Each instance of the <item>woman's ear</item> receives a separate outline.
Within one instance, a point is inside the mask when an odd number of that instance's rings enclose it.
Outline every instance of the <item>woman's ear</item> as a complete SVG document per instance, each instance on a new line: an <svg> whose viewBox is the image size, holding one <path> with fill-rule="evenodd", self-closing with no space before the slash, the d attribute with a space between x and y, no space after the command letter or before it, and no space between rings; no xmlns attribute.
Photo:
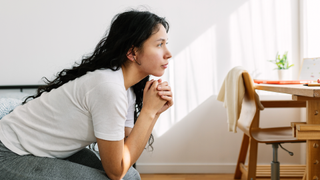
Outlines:
<svg viewBox="0 0 320 180"><path fill-rule="evenodd" d="M135 56L134 47L133 47L129 49L126 55L129 60L133 62L135 62L135 58L137 58Z"/></svg>

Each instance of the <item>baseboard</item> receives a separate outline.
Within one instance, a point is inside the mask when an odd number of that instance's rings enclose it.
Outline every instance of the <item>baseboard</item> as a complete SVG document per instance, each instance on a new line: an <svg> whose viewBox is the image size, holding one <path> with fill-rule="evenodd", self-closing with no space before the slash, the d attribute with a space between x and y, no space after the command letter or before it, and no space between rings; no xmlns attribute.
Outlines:
<svg viewBox="0 0 320 180"><path fill-rule="evenodd" d="M143 174L170 173L196 173L194 174L201 173L212 173L216 174L221 173L231 174L235 172L235 164L231 164L205 163L137 163L136 168L138 172ZM280 173L281 177L302 177L305 169L305 165L281 165L280 169ZM257 165L257 177L270 177L271 170L270 165Z"/></svg>
<svg viewBox="0 0 320 180"><path fill-rule="evenodd" d="M136 165L136 169L137 169L139 173L147 174L152 173L234 173L236 164L227 164L207 163L137 163Z"/></svg>

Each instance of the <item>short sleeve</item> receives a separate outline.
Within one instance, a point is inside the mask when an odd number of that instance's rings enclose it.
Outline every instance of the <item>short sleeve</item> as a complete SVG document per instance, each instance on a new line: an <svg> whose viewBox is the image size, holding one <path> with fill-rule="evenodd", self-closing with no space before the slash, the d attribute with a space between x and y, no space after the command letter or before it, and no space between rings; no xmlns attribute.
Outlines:
<svg viewBox="0 0 320 180"><path fill-rule="evenodd" d="M91 114L95 136L101 139L113 141L118 141L124 138L124 130L127 113L128 105L126 91L124 87L118 84L105 82L98 85L86 94L86 100L88 109Z"/></svg>

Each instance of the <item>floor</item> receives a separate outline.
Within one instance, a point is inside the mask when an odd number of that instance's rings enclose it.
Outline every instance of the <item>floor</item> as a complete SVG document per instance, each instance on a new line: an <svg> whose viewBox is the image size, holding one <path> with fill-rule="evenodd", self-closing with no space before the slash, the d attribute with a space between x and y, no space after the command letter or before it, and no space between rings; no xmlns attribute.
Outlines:
<svg viewBox="0 0 320 180"><path fill-rule="evenodd" d="M234 180L233 178L233 174L141 174L141 176L142 180ZM281 180L300 180L303 178L281 178ZM258 178L255 180L270 180L270 178Z"/></svg>

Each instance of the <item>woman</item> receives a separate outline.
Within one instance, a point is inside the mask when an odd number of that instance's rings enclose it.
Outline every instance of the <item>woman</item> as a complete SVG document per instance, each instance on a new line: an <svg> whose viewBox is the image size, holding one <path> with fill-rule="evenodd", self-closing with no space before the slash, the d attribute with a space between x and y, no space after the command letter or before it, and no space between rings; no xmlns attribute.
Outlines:
<svg viewBox="0 0 320 180"><path fill-rule="evenodd" d="M159 115L173 105L171 89L167 82L159 80L148 81L149 75L162 76L166 68L171 55L166 46L169 26L165 19L149 12L129 11L115 16L108 33L98 44L92 55L83 58L82 62L72 68L61 71L53 81L48 81L47 85L39 88L37 93L30 102L26 100L24 105L18 107L11 113L3 118L0 122L0 179L120 179L140 179L139 173L131 167L140 156L146 145ZM94 142L98 144L101 161L92 152L84 147Z"/></svg>

